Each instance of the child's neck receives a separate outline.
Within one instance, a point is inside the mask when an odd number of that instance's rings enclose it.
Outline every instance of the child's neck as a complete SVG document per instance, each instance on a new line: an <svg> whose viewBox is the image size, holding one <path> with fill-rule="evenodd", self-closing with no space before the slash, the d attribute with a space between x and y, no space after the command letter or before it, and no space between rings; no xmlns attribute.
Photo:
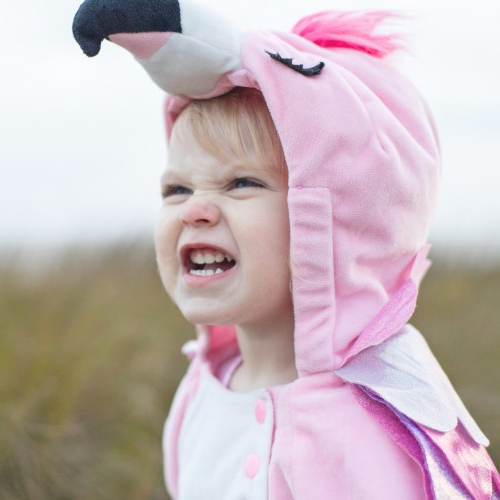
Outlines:
<svg viewBox="0 0 500 500"><path fill-rule="evenodd" d="M229 385L230 389L237 392L246 392L260 388L289 383L298 378L295 362L293 321L275 325L261 325L257 328L238 326L236 330L241 354L243 361L235 371Z"/></svg>

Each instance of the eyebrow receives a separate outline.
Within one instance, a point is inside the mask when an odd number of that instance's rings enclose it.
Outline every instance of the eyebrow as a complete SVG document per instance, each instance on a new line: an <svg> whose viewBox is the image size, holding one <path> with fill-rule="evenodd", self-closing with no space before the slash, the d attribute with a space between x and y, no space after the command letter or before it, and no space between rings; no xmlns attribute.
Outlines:
<svg viewBox="0 0 500 500"><path fill-rule="evenodd" d="M164 171L162 175L160 177L160 181L161 185L174 183L181 182L181 179L179 175L174 172L168 171Z"/></svg>

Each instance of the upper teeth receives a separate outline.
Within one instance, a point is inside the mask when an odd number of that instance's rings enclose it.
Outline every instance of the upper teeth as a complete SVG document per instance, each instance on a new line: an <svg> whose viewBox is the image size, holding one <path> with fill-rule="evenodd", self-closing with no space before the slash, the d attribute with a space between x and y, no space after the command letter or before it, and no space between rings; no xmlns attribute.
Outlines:
<svg viewBox="0 0 500 500"><path fill-rule="evenodd" d="M225 260L230 261L233 259L231 257L224 254L220 252L204 252L199 250L195 250L190 252L189 257L191 261L196 264L212 264L215 262L220 263Z"/></svg>

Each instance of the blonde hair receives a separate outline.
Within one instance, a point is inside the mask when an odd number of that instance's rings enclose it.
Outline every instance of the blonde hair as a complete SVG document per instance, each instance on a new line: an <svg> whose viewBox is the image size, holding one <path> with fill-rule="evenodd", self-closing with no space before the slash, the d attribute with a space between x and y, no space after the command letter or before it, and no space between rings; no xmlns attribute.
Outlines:
<svg viewBox="0 0 500 500"><path fill-rule="evenodd" d="M237 87L230 92L214 98L203 100L194 100L183 110L174 127L187 126L199 146L221 161L230 163L236 160L256 169L265 169L276 168L280 171L287 172L284 154L278 134L261 92L252 88Z"/></svg>

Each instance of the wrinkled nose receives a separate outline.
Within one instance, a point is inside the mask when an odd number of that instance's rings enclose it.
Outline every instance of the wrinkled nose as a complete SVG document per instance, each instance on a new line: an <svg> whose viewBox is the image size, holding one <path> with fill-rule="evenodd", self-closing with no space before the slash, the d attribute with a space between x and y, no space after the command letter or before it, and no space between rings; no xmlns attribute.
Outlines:
<svg viewBox="0 0 500 500"><path fill-rule="evenodd" d="M182 224L196 227L205 226L215 226L220 220L221 215L219 208L214 204L202 199L196 199L196 196L191 199L184 208L180 216Z"/></svg>

